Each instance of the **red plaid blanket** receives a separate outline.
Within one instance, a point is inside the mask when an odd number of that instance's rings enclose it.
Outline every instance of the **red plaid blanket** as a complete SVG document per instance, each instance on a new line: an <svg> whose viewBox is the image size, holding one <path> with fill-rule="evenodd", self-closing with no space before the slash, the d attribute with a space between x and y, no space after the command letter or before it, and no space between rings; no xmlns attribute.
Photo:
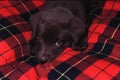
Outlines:
<svg viewBox="0 0 120 80"><path fill-rule="evenodd" d="M120 80L120 0L101 0L99 4L96 8L92 10L89 18L88 22L90 26L88 43L89 45L86 51L82 52L78 52L71 49L72 48L67 48L63 53L52 62L41 65L33 56L29 56L29 53L27 47L27 43L29 40L31 36L31 31L29 23L29 17L34 14L41 10L41 6L46 2L43 0L20 0L16 1L12 0L7 0L9 1L0 1L0 80Z"/></svg>

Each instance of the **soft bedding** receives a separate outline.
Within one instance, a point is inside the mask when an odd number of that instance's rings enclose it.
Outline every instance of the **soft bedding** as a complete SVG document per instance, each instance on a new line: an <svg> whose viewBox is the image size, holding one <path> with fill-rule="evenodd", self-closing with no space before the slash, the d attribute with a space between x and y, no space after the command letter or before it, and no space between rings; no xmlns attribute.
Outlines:
<svg viewBox="0 0 120 80"><path fill-rule="evenodd" d="M27 44L31 37L31 33L32 33L30 28L29 21L30 16L36 13L41 10L43 4L44 5L45 4L45 0L19 0L17 1L9 0L7 1L0 1L0 80L120 80L120 27L120 0L99 0L99 4L93 9L92 10L89 16L89 18L87 22L90 27L89 30L88 47L86 51L80 52L73 50L70 48L65 49L61 54L59 57L58 57L53 61L49 63L44 64L44 65L40 64L36 58L30 55L27 46Z"/></svg>

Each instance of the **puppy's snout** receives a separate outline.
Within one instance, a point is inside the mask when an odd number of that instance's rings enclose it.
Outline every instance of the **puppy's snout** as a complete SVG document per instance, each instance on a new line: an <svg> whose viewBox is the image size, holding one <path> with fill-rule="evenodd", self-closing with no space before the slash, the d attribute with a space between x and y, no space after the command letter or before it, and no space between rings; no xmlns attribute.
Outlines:
<svg viewBox="0 0 120 80"><path fill-rule="evenodd" d="M43 56L38 56L39 61L43 64L49 61L50 59L50 55L41 55Z"/></svg>
<svg viewBox="0 0 120 80"><path fill-rule="evenodd" d="M40 63L45 64L43 63L47 62L47 58L43 56L39 58L38 58L40 62Z"/></svg>

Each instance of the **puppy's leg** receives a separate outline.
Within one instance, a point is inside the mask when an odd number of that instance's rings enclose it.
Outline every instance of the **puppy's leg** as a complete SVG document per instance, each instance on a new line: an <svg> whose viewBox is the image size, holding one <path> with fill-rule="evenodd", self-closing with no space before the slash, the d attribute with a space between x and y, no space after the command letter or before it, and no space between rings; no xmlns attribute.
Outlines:
<svg viewBox="0 0 120 80"><path fill-rule="evenodd" d="M73 18L70 22L70 28L71 34L73 38L72 46L71 46L73 49L82 51L82 50L86 49L87 45L87 38L88 32L88 28L84 22L83 22L79 19L75 17L73 17Z"/></svg>

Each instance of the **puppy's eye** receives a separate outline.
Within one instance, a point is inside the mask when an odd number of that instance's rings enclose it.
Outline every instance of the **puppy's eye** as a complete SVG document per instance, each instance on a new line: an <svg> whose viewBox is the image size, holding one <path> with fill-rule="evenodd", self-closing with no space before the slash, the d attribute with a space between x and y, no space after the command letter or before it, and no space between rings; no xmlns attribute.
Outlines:
<svg viewBox="0 0 120 80"><path fill-rule="evenodd" d="M57 48L58 47L62 45L64 43L61 41L57 42L56 43Z"/></svg>

